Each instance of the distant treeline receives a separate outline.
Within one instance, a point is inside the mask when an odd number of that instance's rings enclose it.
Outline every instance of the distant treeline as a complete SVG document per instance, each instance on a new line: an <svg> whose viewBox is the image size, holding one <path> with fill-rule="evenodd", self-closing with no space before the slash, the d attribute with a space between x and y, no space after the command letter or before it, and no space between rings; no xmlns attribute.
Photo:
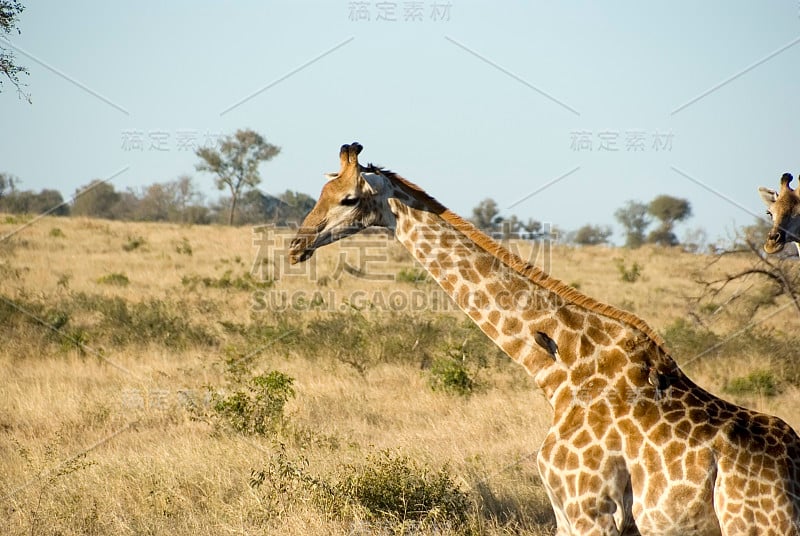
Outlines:
<svg viewBox="0 0 800 536"><path fill-rule="evenodd" d="M71 200L66 201L58 190L44 189L38 192L17 189L19 181L7 175L0 174L0 212L18 214L38 214L47 213L58 216L81 216L130 221L160 221L193 224L227 223L231 201L230 197L223 197L213 202L206 202L203 196L196 188L191 177L183 176L173 181L153 184L137 190L131 189L118 192L112 184L102 181L94 181L78 189ZM314 205L315 200L306 194L290 191L274 196L255 190L248 190L241 195L237 205L234 224L274 223L280 225L300 222Z"/></svg>

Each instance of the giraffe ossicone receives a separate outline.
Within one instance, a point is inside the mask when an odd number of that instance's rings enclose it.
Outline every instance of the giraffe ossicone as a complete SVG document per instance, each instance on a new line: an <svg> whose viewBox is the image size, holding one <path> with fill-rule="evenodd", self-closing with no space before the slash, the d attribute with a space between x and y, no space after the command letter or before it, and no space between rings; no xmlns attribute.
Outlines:
<svg viewBox="0 0 800 536"><path fill-rule="evenodd" d="M358 163L361 144L342 145L340 172L332 174L290 246L290 262L304 262L317 249L373 225L393 230L397 238L488 337L531 374L553 408L553 420L535 460L555 513L559 535L682 534L716 535L751 534L800 535L800 437L781 419L737 406L707 392L687 378L666 350L662 340L641 318L597 301L564 284L512 254L404 178L388 170Z"/></svg>

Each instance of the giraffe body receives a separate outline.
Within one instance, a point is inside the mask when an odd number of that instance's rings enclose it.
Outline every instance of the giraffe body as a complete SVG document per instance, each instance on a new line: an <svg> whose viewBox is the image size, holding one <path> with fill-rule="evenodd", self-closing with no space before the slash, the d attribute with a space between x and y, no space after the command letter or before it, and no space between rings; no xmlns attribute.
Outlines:
<svg viewBox="0 0 800 536"><path fill-rule="evenodd" d="M742 408L717 398L693 383L666 352L661 338L636 316L593 300L514 256L400 176L373 166L361 167L356 159L361 145L343 146L341 173L332 176L292 244L290 254L293 262L305 260L319 247L372 225L386 226L489 338L531 374L554 410L553 421L535 460L556 516L559 535L669 535L800 534L800 499L800 439L782 420Z"/></svg>

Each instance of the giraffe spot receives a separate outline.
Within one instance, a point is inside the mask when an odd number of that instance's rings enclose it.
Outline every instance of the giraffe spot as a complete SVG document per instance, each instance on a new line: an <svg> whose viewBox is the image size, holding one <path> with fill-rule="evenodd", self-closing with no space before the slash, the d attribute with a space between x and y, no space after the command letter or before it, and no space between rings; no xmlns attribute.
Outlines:
<svg viewBox="0 0 800 536"><path fill-rule="evenodd" d="M583 493L596 493L596 490L601 489L603 482L599 475L589 473L584 471L580 473L578 483L579 491ZM604 513L614 513L610 511Z"/></svg>
<svg viewBox="0 0 800 536"><path fill-rule="evenodd" d="M416 245L417 249L425 256L427 257L431 253L432 249L432 247L430 243L426 242L421 242Z"/></svg>
<svg viewBox="0 0 800 536"><path fill-rule="evenodd" d="M660 413L654 404L650 400L642 399L633 406L633 417L637 420L644 431L651 430L661 419ZM688 434L683 437L688 437Z"/></svg>
<svg viewBox="0 0 800 536"><path fill-rule="evenodd" d="M770 521L768 517L765 512L758 510L757 509L754 513L755 520L757 525L764 527L770 526Z"/></svg>
<svg viewBox="0 0 800 536"><path fill-rule="evenodd" d="M481 278L479 276L477 272L470 266L466 267L460 267L459 272L461 276L464 280L469 281L475 283L479 282Z"/></svg>
<svg viewBox="0 0 800 536"><path fill-rule="evenodd" d="M669 474L671 480L675 481L684 479L683 468L682 461L679 459L675 459L667 463L667 470Z"/></svg>
<svg viewBox="0 0 800 536"><path fill-rule="evenodd" d="M566 469L576 469L580 467L580 459L577 453L570 451L566 458L565 458L563 467Z"/></svg>
<svg viewBox="0 0 800 536"><path fill-rule="evenodd" d="M565 486L568 491L568 494L573 497L577 496L577 476L574 474L567 474L564 479L566 484Z"/></svg>
<svg viewBox="0 0 800 536"><path fill-rule="evenodd" d="M651 441L659 445L662 445L668 442L671 438L672 434L671 426L667 422L662 422L657 424L654 429L647 434Z"/></svg>
<svg viewBox="0 0 800 536"><path fill-rule="evenodd" d="M579 353L580 357L584 358L590 356L595 351L595 346L589 338L584 334L580 336Z"/></svg>
<svg viewBox="0 0 800 536"><path fill-rule="evenodd" d="M452 267L452 262L451 262L449 253L440 249L435 258L435 262L444 269Z"/></svg>
<svg viewBox="0 0 800 536"><path fill-rule="evenodd" d="M525 346L525 342L520 338L516 337L513 337L502 344L503 349L510 357L515 358L520 355L522 350Z"/></svg>
<svg viewBox="0 0 800 536"><path fill-rule="evenodd" d="M493 256L486 255L482 255L477 258L475 262L475 268L480 275L484 277L489 277L493 272L496 266L496 261Z"/></svg>
<svg viewBox="0 0 800 536"><path fill-rule="evenodd" d="M490 305L490 301L488 295L482 290L476 290L472 296L472 303L474 307L481 310L485 310L489 309ZM491 311L493 312L499 315L499 311Z"/></svg>
<svg viewBox="0 0 800 536"><path fill-rule="evenodd" d="M664 449L664 456L667 461L675 460L681 461L684 457L684 453L686 449L685 445L680 441L670 441ZM688 453L685 461L687 465L690 465ZM689 453L692 454L692 460L695 456L693 451Z"/></svg>
<svg viewBox="0 0 800 536"><path fill-rule="evenodd" d="M599 345L609 345L612 341L610 337L603 331L599 327L591 326L586 329L586 335L595 343Z"/></svg>
<svg viewBox="0 0 800 536"><path fill-rule="evenodd" d="M507 335L515 335L521 332L523 325L521 321L516 318L512 316L509 316L504 319L502 327L502 332Z"/></svg>
<svg viewBox="0 0 800 536"><path fill-rule="evenodd" d="M599 445L594 445L584 450L581 456L582 466L591 471L598 471L605 457L605 451L603 447Z"/></svg>
<svg viewBox="0 0 800 536"><path fill-rule="evenodd" d="M675 504L682 505L689 505L695 500L698 495L698 491L696 487L688 484L673 484L670 488L670 498Z"/></svg>
<svg viewBox="0 0 800 536"><path fill-rule="evenodd" d="M603 442L605 446L607 451L621 452L623 447L622 437L620 435L615 429L609 428L607 432Z"/></svg>
<svg viewBox="0 0 800 536"><path fill-rule="evenodd" d="M589 424L596 437L602 437L605 431L610 425L610 415L611 413L607 405L604 403L599 403L592 406L589 418Z"/></svg>
<svg viewBox="0 0 800 536"><path fill-rule="evenodd" d="M573 330L582 330L584 323L584 315L573 311L568 306L559 308L556 312L556 318L563 323L569 328Z"/></svg>
<svg viewBox="0 0 800 536"><path fill-rule="evenodd" d="M604 323L603 330L612 340L617 340L621 334L623 330L622 326L617 322L608 321Z"/></svg>
<svg viewBox="0 0 800 536"><path fill-rule="evenodd" d="M491 281L486 284L487 291L492 295L496 296L504 292L504 286L500 283L496 281Z"/></svg>
<svg viewBox="0 0 800 536"><path fill-rule="evenodd" d="M468 285L462 284L457 288L456 293L456 301L459 306L460 307L465 310L470 307L470 289Z"/></svg>
<svg viewBox="0 0 800 536"><path fill-rule="evenodd" d="M570 378L573 383L579 385L584 384L586 379L593 375L596 371L596 363L589 361L579 363L572 368L570 372ZM586 394L585 390L582 386L581 393Z"/></svg>
<svg viewBox="0 0 800 536"><path fill-rule="evenodd" d="M587 430L581 430L572 440L573 446L578 449L582 449L593 441L592 437Z"/></svg>
<svg viewBox="0 0 800 536"><path fill-rule="evenodd" d="M489 314L488 317L488 321L497 326L499 322L500 318L500 312L496 310L492 310Z"/></svg>
<svg viewBox="0 0 800 536"><path fill-rule="evenodd" d="M647 490L645 496L645 500L646 504L651 505L657 504L658 500L664 492L667 487L667 480L665 474L660 470L656 471L652 470L648 472L647 485ZM648 459L652 456L658 456L658 453L647 455Z"/></svg>
<svg viewBox="0 0 800 536"><path fill-rule="evenodd" d="M644 484L645 477L645 473L644 468L641 464L637 463L632 463L630 467L631 480L634 485L639 484Z"/></svg>
<svg viewBox="0 0 800 536"><path fill-rule="evenodd" d="M495 340L500 336L496 328L492 325L487 323L480 324L480 328L490 339Z"/></svg>

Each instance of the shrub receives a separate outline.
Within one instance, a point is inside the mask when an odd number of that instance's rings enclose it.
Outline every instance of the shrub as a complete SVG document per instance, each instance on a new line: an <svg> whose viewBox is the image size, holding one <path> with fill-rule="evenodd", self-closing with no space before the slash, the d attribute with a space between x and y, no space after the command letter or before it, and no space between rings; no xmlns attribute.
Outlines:
<svg viewBox="0 0 800 536"><path fill-rule="evenodd" d="M184 237L180 243L176 247L176 252L180 254L184 254L188 256L192 256L193 252L191 245L188 240Z"/></svg>
<svg viewBox="0 0 800 536"><path fill-rule="evenodd" d="M122 250L129 252L139 248L146 243L145 239L140 236L128 236L128 242L122 245Z"/></svg>
<svg viewBox="0 0 800 536"><path fill-rule="evenodd" d="M253 376L246 384L238 386L233 392L226 396L216 394L212 395L213 409L217 415L235 430L247 434L265 435L276 432L285 422L284 407L288 400L294 396L295 392L293 387L294 379L287 375L278 371Z"/></svg>
<svg viewBox="0 0 800 536"><path fill-rule="evenodd" d="M206 288L227 289L232 289L244 291L250 291L269 288L275 283L271 280L259 280L255 278L248 272L244 273L243 275L234 277L232 270L226 270L220 278L207 277L203 277L196 275L183 275L181 281L182 285L192 290L196 289L199 284Z"/></svg>
<svg viewBox="0 0 800 536"><path fill-rule="evenodd" d="M630 268L627 268L624 260L618 257L615 261L620 277L621 281L631 283L635 282L640 278L642 271L642 266L635 262L631 266Z"/></svg>
<svg viewBox="0 0 800 536"><path fill-rule="evenodd" d="M467 494L460 489L444 467L436 471L420 465L403 455L383 451L375 455L369 456L363 466L350 466L345 469L346 476L333 487L350 500L363 507L371 518L390 521L404 527L410 523L417 528L450 526L457 529L465 527L470 513L470 502Z"/></svg>
<svg viewBox="0 0 800 536"><path fill-rule="evenodd" d="M426 282L431 282L428 274L425 270L415 267L413 268L402 268L397 274L395 278L397 282L405 282L414 284Z"/></svg>
<svg viewBox="0 0 800 536"><path fill-rule="evenodd" d="M130 283L129 279L125 274L119 273L111 273L98 278L97 283L123 287L128 285Z"/></svg>
<svg viewBox="0 0 800 536"><path fill-rule="evenodd" d="M475 383L464 364L463 360L458 360L451 357L446 357L435 360L431 368L429 381L430 385L433 390L440 390L451 393L461 395L468 395L472 393L475 388Z"/></svg>
<svg viewBox="0 0 800 536"><path fill-rule="evenodd" d="M775 376L773 371L765 369L759 369L752 372L745 376L734 378L727 382L723 389L728 393L737 395L756 394L766 396L775 396L781 392L779 380Z"/></svg>
<svg viewBox="0 0 800 536"><path fill-rule="evenodd" d="M65 235L61 229L57 227L55 227L50 229L49 235L52 237L59 238L63 238L66 236Z"/></svg>
<svg viewBox="0 0 800 536"><path fill-rule="evenodd" d="M669 348L677 355L681 356L687 359L713 348L717 350L720 339L716 334L705 328L700 327L696 327L683 318L678 318L671 324L667 326L663 335Z"/></svg>

